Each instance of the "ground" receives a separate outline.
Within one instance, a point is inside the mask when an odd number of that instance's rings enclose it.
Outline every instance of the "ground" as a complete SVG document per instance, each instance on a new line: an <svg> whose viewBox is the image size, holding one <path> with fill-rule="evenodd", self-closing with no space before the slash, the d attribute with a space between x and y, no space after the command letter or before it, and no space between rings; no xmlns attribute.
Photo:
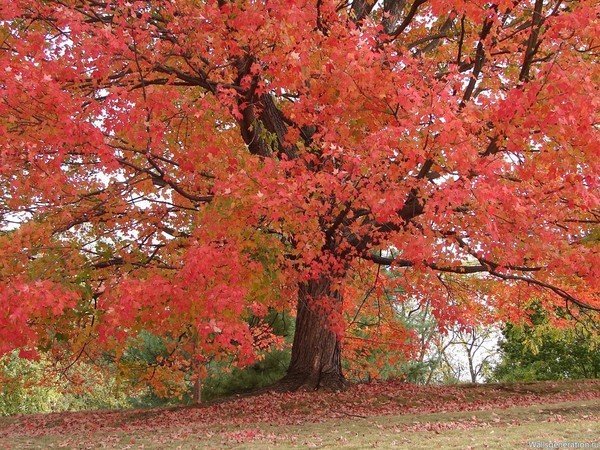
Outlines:
<svg viewBox="0 0 600 450"><path fill-rule="evenodd" d="M0 448L38 448L248 448L257 449L280 448L445 448L555 448L562 443L567 448L600 448L600 380L580 381L427 387L395 382L376 383L355 385L340 393L319 393L267 394L237 398L196 408L183 408L42 414L0 418Z"/></svg>

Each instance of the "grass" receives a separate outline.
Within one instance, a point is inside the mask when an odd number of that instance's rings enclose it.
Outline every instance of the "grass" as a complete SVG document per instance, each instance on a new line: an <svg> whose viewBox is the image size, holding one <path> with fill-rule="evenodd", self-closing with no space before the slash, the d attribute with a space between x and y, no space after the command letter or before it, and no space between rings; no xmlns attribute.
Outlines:
<svg viewBox="0 0 600 450"><path fill-rule="evenodd" d="M135 448L156 449L173 448L192 449L229 448L250 449L333 448L356 449L377 448L446 449L489 448L530 448L528 442L544 443L547 449L553 443L593 443L600 449L600 381L589 382L535 383L479 386L467 385L451 387L423 388L394 384L362 385L348 393L332 394L309 393L288 395L267 394L259 397L239 399L203 408L141 411L100 411L0 418L0 447L24 449L35 448ZM428 400L424 394L438 393L436 405L423 410L421 405Z"/></svg>

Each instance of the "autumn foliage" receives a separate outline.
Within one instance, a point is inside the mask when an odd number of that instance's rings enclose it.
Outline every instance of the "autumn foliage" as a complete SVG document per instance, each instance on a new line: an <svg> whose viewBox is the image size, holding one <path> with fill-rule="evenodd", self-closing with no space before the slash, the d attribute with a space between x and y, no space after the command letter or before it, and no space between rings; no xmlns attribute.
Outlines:
<svg viewBox="0 0 600 450"><path fill-rule="evenodd" d="M251 362L259 350L282 344L261 320L271 309L296 312L297 324L287 387L340 387L343 383L340 360L344 346L360 353L358 338L411 353L409 333L394 321L394 306L376 303L385 288L398 293L396 300L429 301L442 327L506 318L516 322L533 296L550 311L565 306L575 314L600 308L600 242L587 239L600 223L600 92L600 10L595 1L531 0L490 1L431 0L368 2L283 0L61 1L1 0L0 13L0 354L19 348L26 357L45 350L65 369L76 360L94 361L108 353L116 362L141 330L165 337L170 354L147 374L196 365L219 355L235 355L239 364ZM382 277L376 266L390 265L395 277Z"/></svg>

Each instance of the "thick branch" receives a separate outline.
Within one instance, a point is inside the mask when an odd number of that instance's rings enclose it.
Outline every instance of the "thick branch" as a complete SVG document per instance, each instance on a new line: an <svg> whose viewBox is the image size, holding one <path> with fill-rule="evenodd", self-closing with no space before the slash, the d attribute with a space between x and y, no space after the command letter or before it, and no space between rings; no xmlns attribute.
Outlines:
<svg viewBox="0 0 600 450"><path fill-rule="evenodd" d="M436 271L441 272L460 274L464 274L487 273L497 278L507 281L517 281L540 287L549 290L564 299L584 309L595 311L600 311L600 308L591 305L573 296L561 288L527 276L501 273L496 270L498 266L496 264L494 269L487 265L477 265L469 266L465 265L455 266L442 266L435 263L430 263L423 261L424 265ZM370 254L364 253L363 258L374 262L381 265L392 265L396 267L411 267L416 266L416 263L408 260L382 256L383 255ZM539 268L522 268L521 270L535 271L540 270Z"/></svg>
<svg viewBox="0 0 600 450"><path fill-rule="evenodd" d="M485 60L485 51L483 43L491 31L493 25L493 21L486 18L483 24L476 50L475 61L471 78L462 98L460 105L461 110L471 98L480 74L481 74Z"/></svg>
<svg viewBox="0 0 600 450"><path fill-rule="evenodd" d="M544 21L542 14L543 0L536 0L531 27L531 32L529 37L522 67L519 77L520 82L525 81L529 79L529 73L534 57L537 52L540 43L539 38L541 27Z"/></svg>
<svg viewBox="0 0 600 450"><path fill-rule="evenodd" d="M428 0L415 0L412 5L407 15L403 21L391 35L391 40L396 38L409 26L416 14L420 6L424 4Z"/></svg>
<svg viewBox="0 0 600 450"><path fill-rule="evenodd" d="M600 307L595 307L578 299L563 289L535 279L533 278L511 274L504 274L493 271L488 272L495 277L505 280L514 280L541 287L551 291L558 295L560 297L584 309L600 312Z"/></svg>
<svg viewBox="0 0 600 450"><path fill-rule="evenodd" d="M469 274L489 272L490 268L484 265L469 265L447 266L442 266L435 263L429 263L425 261L420 262L425 266L437 271L442 272L461 274ZM364 259L372 261L380 265L392 265L395 267L413 267L418 264L409 260L383 256L381 255L364 253L362 257Z"/></svg>
<svg viewBox="0 0 600 450"><path fill-rule="evenodd" d="M115 158L122 165L141 173L147 173L152 179L154 184L167 185L183 197L195 203L209 203L213 201L214 196L210 195L204 196L197 196L187 192L180 187L177 183L169 179L165 179L164 174L160 170L158 174L147 168L142 168L122 158ZM156 170L155 162L153 165Z"/></svg>
<svg viewBox="0 0 600 450"><path fill-rule="evenodd" d="M367 17L371 12L376 3L375 1L359 0L353 0L351 7L351 12L353 20L358 23ZM316 4L319 5L319 3Z"/></svg>

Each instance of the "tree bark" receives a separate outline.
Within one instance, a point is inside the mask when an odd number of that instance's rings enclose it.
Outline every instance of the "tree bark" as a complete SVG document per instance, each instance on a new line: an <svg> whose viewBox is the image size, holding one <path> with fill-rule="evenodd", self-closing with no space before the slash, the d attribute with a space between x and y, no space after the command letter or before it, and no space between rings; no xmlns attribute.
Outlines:
<svg viewBox="0 0 600 450"><path fill-rule="evenodd" d="M201 402L201 397L202 381L199 374L197 374L197 377L194 382L192 390L192 400L193 404L200 404Z"/></svg>
<svg viewBox="0 0 600 450"><path fill-rule="evenodd" d="M275 390L285 391L304 390L315 390L320 389L334 391L343 389L346 383L343 375L341 361L341 345L340 338L332 329L342 318L342 296L333 284L332 277L324 276L319 279L301 283L299 287L296 322L296 326L292 350L291 362L285 377L275 386Z"/></svg>

